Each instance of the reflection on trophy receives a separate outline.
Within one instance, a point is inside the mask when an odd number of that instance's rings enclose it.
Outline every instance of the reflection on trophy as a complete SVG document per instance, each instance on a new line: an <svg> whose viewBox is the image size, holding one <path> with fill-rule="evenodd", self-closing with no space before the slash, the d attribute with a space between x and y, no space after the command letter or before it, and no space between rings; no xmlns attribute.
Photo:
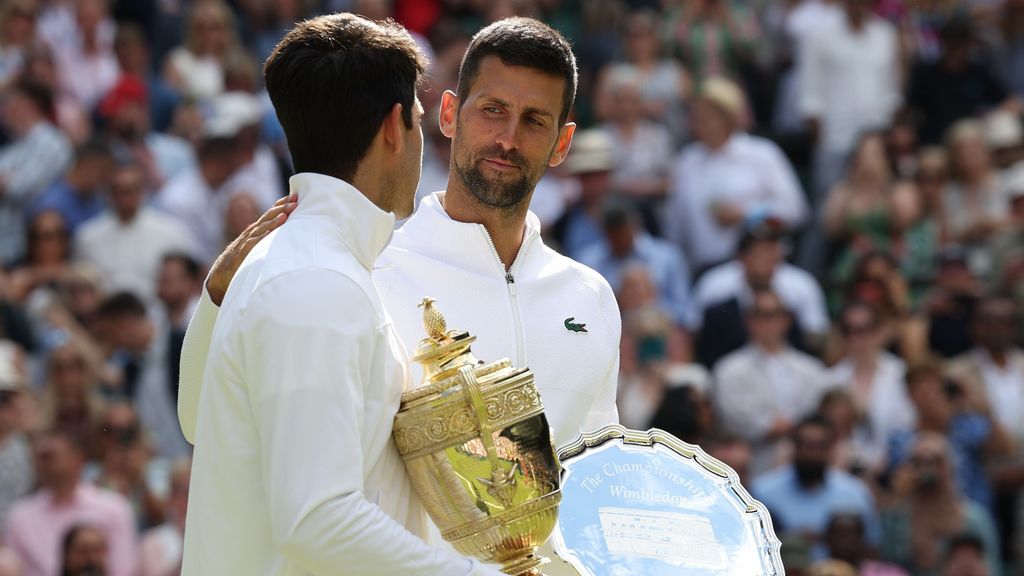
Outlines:
<svg viewBox="0 0 1024 576"><path fill-rule="evenodd" d="M420 387L404 394L394 425L394 439L415 488L442 537L461 553L488 562L498 562L507 575L536 576L545 560L535 554L536 548L547 540L555 526L561 494L559 490L559 468L543 406L530 369L513 367L508 359L487 363L477 360L469 350L476 337L447 328L443 315L434 307L434 300L427 298L421 303L426 336L412 358L423 365L424 379Z"/></svg>
<svg viewBox="0 0 1024 576"><path fill-rule="evenodd" d="M540 576L540 567L548 561L535 552L553 533L552 550L565 564L551 566L586 576L642 575L647 576L774 576L783 574L778 544L766 509L746 492L733 471L698 448L657 429L640 433L614 424L584 435L556 453L531 370L513 367L507 358L489 364L476 359L469 349L476 337L447 328L444 318L429 297L422 302L426 337L412 358L424 366L423 385L403 395L392 433L414 486L443 537L460 552L487 562L499 562L504 573L523 576Z"/></svg>

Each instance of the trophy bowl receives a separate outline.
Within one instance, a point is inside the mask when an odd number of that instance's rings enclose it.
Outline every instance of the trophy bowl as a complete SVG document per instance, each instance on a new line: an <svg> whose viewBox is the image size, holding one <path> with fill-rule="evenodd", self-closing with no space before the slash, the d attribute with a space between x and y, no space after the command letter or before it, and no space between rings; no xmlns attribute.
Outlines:
<svg viewBox="0 0 1024 576"><path fill-rule="evenodd" d="M412 358L424 366L421 386L403 394L400 408L394 420L393 438L415 488L442 537L459 552L486 562L498 563L506 574L525 576L540 575L539 567L547 561L536 554L536 549L548 539L554 529L561 495L559 481L560 469L540 396L530 369L513 367L507 358L488 363L476 359L469 348L476 338L465 332L447 330L444 319L429 297L421 303L427 335Z"/></svg>

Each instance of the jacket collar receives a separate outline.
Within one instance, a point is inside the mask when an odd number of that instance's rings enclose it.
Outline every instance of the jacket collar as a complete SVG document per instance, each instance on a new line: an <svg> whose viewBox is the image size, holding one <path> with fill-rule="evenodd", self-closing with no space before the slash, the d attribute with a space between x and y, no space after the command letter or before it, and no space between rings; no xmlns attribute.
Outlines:
<svg viewBox="0 0 1024 576"><path fill-rule="evenodd" d="M396 234L394 245L452 264L467 271L488 275L505 276L505 270L494 248L488 232L482 224L460 222L452 219L445 210L442 204L445 192L440 190L422 199L416 212ZM512 267L513 272L519 268L533 246L540 238L541 224L532 212L528 212L522 246Z"/></svg>
<svg viewBox="0 0 1024 576"><path fill-rule="evenodd" d="M309 216L324 216L338 229L343 240L363 266L369 271L377 257L391 239L395 218L393 213L383 211L348 182L326 175L306 172L293 175L288 182L291 192L298 195L299 201L292 217Z"/></svg>

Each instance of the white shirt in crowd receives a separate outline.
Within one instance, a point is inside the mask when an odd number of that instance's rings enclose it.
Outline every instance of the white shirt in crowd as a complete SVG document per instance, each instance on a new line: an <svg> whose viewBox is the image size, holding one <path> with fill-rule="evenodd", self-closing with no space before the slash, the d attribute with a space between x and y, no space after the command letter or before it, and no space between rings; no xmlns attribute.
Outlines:
<svg viewBox="0 0 1024 576"><path fill-rule="evenodd" d="M346 573L373 575L416 574L433 575L498 574L474 562L426 545L417 535L424 535L426 520L391 438L392 422L408 379L402 349L369 275L372 265L392 234L394 221L349 184L330 177L306 173L291 178L291 189L299 195L299 205L288 222L255 246L236 274L214 325L200 395L189 509L204 512L187 515L183 575L230 574L295 576Z"/></svg>
<svg viewBox="0 0 1024 576"><path fill-rule="evenodd" d="M725 427L751 441L753 448L752 474L766 471L779 462L780 442L768 440L765 436L777 420L785 420L794 424L816 410L821 396L825 389L825 368L818 359L788 347L773 355L753 344L748 345L724 357L716 364L713 372L715 385L715 402Z"/></svg>
<svg viewBox="0 0 1024 576"><path fill-rule="evenodd" d="M894 27L883 19L871 16L861 31L852 30L845 16L841 18L825 18L814 32L806 36L800 47L798 78L798 107L804 118L818 118L822 124L821 144L826 151L845 153L853 149L856 140L864 131L886 127L901 102L899 75L897 34Z"/></svg>
<svg viewBox="0 0 1024 576"><path fill-rule="evenodd" d="M825 334L830 326L826 309L824 295L820 286L813 276L796 266L783 262L778 265L771 281L771 288L780 298L785 308L791 312L801 330L810 334ZM691 306L687 313L686 324L688 329L695 332L702 328L704 312L708 309L732 298L738 298L742 304L749 303L751 295L742 264L736 260L711 269L699 279L692 292Z"/></svg>
<svg viewBox="0 0 1024 576"><path fill-rule="evenodd" d="M683 150L674 164L669 185L669 197L665 218L665 227L668 238L678 243L696 270L725 261L734 255L741 233L740 226L721 227L715 219L714 208L717 203L735 204L749 216L776 217L788 227L798 226L805 218L808 211L805 197L791 165L777 145L765 139L743 133L735 133L721 149L712 151L700 143L692 143Z"/></svg>
<svg viewBox="0 0 1024 576"><path fill-rule="evenodd" d="M74 236L74 258L95 268L104 279L104 285L110 292L129 291L150 304L155 303L156 283L163 257L171 253L182 253L192 256L196 256L197 248L188 229L175 219L159 212L153 208L144 206L130 222L122 222L111 209L83 224Z"/></svg>
<svg viewBox="0 0 1024 576"><path fill-rule="evenodd" d="M1024 437L1024 366L1024 352L1014 348L1008 353L1006 368L1001 368L995 363L988 352L977 347L971 353L980 371L986 392L996 420L999 424L1018 438Z"/></svg>
<svg viewBox="0 0 1024 576"><path fill-rule="evenodd" d="M875 374L868 390L859 390L854 388L854 369L852 361L848 359L843 360L829 370L827 378L830 387L840 387L850 392L858 406L867 416L872 445L883 455L887 448L889 439L893 432L912 427L916 422L915 410L907 392L905 381L906 365L902 360L888 352L883 352L878 355Z"/></svg>

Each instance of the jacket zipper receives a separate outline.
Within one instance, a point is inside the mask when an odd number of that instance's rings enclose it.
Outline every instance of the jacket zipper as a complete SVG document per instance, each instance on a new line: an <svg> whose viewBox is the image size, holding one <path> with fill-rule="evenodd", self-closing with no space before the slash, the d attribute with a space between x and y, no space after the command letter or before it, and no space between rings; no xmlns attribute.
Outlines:
<svg viewBox="0 0 1024 576"><path fill-rule="evenodd" d="M499 266L503 270L509 297L514 326L516 347L515 358L515 366L520 368L526 366L525 349L521 319L518 305L516 287L513 271L519 260L525 241L521 245L511 266L506 271L494 243L489 233L483 225L479 225L486 239Z"/></svg>

